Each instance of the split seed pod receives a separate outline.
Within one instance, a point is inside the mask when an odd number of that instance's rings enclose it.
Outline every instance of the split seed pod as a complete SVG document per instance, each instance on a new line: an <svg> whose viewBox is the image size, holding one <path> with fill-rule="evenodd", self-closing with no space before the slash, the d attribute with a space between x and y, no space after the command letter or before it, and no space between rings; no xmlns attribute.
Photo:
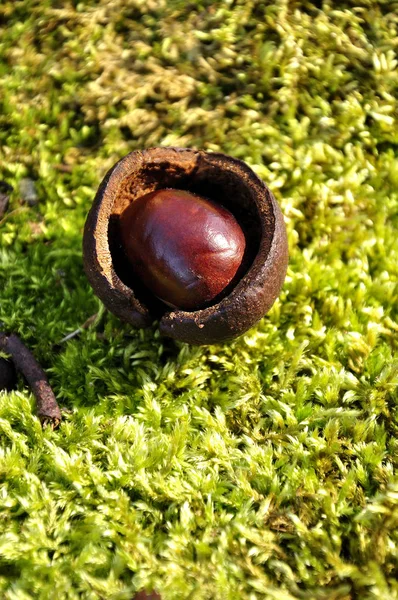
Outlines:
<svg viewBox="0 0 398 600"><path fill-rule="evenodd" d="M95 293L112 313L137 328L147 327L155 320L159 321L160 333L191 344L212 344L232 339L244 333L266 314L279 294L286 274L288 256L286 231L281 211L269 189L244 162L225 155L180 148L152 148L147 150L132 152L115 164L106 175L100 186L86 221L83 244L85 271ZM158 299L133 272L122 245L120 224L122 215L132 202L154 191L169 188L184 190L208 199L223 206L235 217L245 235L246 247L238 277L210 306L190 311L171 308ZM181 214L181 227L185 225Z"/></svg>

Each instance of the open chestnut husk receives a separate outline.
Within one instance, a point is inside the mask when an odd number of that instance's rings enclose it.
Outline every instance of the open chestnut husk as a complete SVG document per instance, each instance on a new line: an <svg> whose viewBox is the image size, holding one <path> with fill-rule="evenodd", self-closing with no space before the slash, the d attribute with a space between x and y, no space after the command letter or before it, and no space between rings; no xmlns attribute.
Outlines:
<svg viewBox="0 0 398 600"><path fill-rule="evenodd" d="M165 147L133 152L120 160L109 170L99 188L86 221L83 242L84 265L87 276L96 294L110 311L123 320L138 328L148 327L155 319L159 321L160 332L175 339L193 344L212 344L232 339L244 333L266 314L279 294L286 274L288 255L286 230L280 209L269 189L244 162L225 155L187 149ZM235 277L225 289L208 304L193 310L183 310L166 305L135 275L122 242L121 228L122 218L131 203L155 191L169 189L182 190L218 204L231 213L243 231L246 243L243 258ZM184 228L184 215L180 214L181 228Z"/></svg>

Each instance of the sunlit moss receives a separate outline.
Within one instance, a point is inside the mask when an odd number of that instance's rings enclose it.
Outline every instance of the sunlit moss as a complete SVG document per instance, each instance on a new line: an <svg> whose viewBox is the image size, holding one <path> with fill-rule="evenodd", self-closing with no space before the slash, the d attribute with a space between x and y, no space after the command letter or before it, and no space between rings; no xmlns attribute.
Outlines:
<svg viewBox="0 0 398 600"><path fill-rule="evenodd" d="M227 600L382 600L397 598L398 512L397 445L398 321L398 246L397 71L398 5L392 1L335 2L285 1L87 0L7 0L0 5L0 177L14 187L10 209L0 223L0 326L19 333L46 369L61 405L70 410L58 432L42 431L33 409L33 399L22 381L17 392L0 395L0 596L10 600L34 598L130 600L136 590L157 588L164 599ZM137 333L106 312L99 328L84 330L79 337L60 345L61 338L80 327L100 307L83 273L81 247L83 223L99 181L110 166L128 151L155 145L178 145L225 152L248 162L273 190L284 211L289 236L290 264L282 294L267 317L241 339L221 346L194 348L160 338L156 326ZM39 203L32 207L22 204L18 187L23 177L35 180Z"/></svg>

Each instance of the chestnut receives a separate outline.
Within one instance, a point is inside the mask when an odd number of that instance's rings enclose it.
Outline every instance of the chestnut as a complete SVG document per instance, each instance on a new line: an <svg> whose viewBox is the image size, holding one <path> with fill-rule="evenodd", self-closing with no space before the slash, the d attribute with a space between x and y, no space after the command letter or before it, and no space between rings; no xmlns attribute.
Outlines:
<svg viewBox="0 0 398 600"><path fill-rule="evenodd" d="M286 230L281 212L270 190L244 162L225 155L189 149L165 147L133 152L124 157L109 170L101 184L87 218L83 238L84 267L93 289L109 310L135 327L145 327L158 320L161 333L192 344L209 344L229 340L242 334L264 316L278 296L286 274L288 256ZM231 254L219 252L218 263L212 255L212 245L217 236L207 232L209 223L217 224L220 245L229 243ZM165 261L159 257L162 246L166 255ZM154 232L154 239L148 240L147 233ZM166 217L167 206L172 208Z"/></svg>
<svg viewBox="0 0 398 600"><path fill-rule="evenodd" d="M229 211L213 202L183 190L168 189L154 191L139 198L128 206L122 214L120 220L121 240L126 254L136 275L164 302L172 307L188 310L201 308L214 299L231 283L242 262L245 246L245 238L242 230L235 218Z"/></svg>

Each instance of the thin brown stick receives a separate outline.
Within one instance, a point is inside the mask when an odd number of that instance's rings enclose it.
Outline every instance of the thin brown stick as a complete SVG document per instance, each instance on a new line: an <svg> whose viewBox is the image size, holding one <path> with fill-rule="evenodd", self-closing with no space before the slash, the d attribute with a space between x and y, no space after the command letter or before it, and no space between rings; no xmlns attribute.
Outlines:
<svg viewBox="0 0 398 600"><path fill-rule="evenodd" d="M52 389L43 370L35 359L33 355L16 335L12 334L8 336L0 332L0 349L11 356L17 370L21 372L30 386L36 398L37 414L43 426L50 423L54 428L58 426L61 420L61 412Z"/></svg>
<svg viewBox="0 0 398 600"><path fill-rule="evenodd" d="M64 343L78 336L82 333L82 331L89 328L98 318L98 313L96 313L91 316L78 328L72 332L66 335L59 341L57 345L63 344Z"/></svg>
<svg viewBox="0 0 398 600"><path fill-rule="evenodd" d="M4 358L0 356L0 391L6 390L7 391L12 391L16 386L17 379L15 367L12 361Z"/></svg>
<svg viewBox="0 0 398 600"><path fill-rule="evenodd" d="M60 172L69 173L71 173L73 169L74 168L70 165L64 164L56 164L52 167L56 170Z"/></svg>

